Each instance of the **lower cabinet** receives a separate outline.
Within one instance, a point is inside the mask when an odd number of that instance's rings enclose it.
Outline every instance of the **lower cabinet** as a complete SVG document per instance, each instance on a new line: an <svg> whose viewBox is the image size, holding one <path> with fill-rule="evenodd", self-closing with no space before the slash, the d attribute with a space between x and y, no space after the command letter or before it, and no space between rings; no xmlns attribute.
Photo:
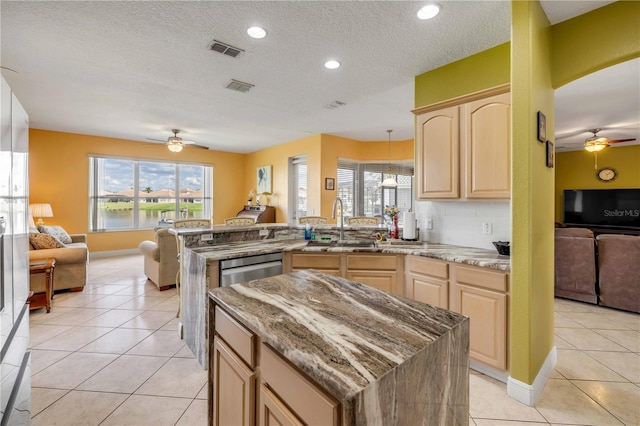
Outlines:
<svg viewBox="0 0 640 426"><path fill-rule="evenodd" d="M313 269L330 274L343 277L353 281L362 283L381 290L397 295L404 296L403 282L404 272L404 255L372 253L323 253L289 252L284 254L284 273L293 272L305 269Z"/></svg>
<svg viewBox="0 0 640 426"><path fill-rule="evenodd" d="M218 306L211 305L214 313L211 318L215 320L213 343L211 349L209 399L211 410L209 414L209 424L218 426L273 425L339 425L342 420L342 408L341 404L313 382L308 379L286 360L264 343L260 343L258 337L225 311Z"/></svg>
<svg viewBox="0 0 640 426"><path fill-rule="evenodd" d="M465 315L470 318L470 358L500 372L506 372L508 368L507 360L508 336L508 308L509 276L507 272L417 256L406 256L405 291L406 297Z"/></svg>
<svg viewBox="0 0 640 426"><path fill-rule="evenodd" d="M247 426L255 424L255 392L256 374L244 364L240 358L219 338L214 338L213 349L214 364L213 379L214 386L213 393L213 425L230 425Z"/></svg>

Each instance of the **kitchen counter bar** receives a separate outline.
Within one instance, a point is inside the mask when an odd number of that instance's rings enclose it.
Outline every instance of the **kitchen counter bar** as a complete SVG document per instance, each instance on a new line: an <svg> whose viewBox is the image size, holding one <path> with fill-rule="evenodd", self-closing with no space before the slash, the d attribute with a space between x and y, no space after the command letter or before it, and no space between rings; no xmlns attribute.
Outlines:
<svg viewBox="0 0 640 426"><path fill-rule="evenodd" d="M414 424L419 420L423 424L467 425L468 421L468 388L469 320L464 316L380 291L371 287L311 270L307 270L209 290L213 309L218 304L268 345L341 403L343 408L343 424Z"/></svg>

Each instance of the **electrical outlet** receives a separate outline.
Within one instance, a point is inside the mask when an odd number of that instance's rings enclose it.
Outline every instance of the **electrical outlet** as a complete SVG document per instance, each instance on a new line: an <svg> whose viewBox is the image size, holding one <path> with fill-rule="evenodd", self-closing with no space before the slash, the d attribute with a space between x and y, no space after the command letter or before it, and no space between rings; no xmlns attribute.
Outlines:
<svg viewBox="0 0 640 426"><path fill-rule="evenodd" d="M485 235L492 235L492 223L490 222L483 222L482 225L482 234Z"/></svg>
<svg viewBox="0 0 640 426"><path fill-rule="evenodd" d="M432 218L427 218L426 221L426 229L428 230L432 230L433 228L433 222Z"/></svg>
<svg viewBox="0 0 640 426"><path fill-rule="evenodd" d="M267 236L269 235L269 231L266 229L260 229L259 232L259 236L264 237L262 236Z"/></svg>
<svg viewBox="0 0 640 426"><path fill-rule="evenodd" d="M213 240L213 234L211 233L203 233L205 234L201 234L201 241L209 241Z"/></svg>

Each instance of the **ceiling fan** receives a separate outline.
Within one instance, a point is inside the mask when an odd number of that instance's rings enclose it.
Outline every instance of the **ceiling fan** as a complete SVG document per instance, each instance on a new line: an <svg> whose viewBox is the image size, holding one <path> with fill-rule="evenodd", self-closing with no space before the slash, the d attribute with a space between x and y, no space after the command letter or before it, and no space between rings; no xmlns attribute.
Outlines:
<svg viewBox="0 0 640 426"><path fill-rule="evenodd" d="M594 135L586 139L584 145L584 149L590 152L597 152L601 151L606 148L611 144L616 143L627 142L636 140L636 138L620 139L615 140L611 140L605 137L598 137L597 133L602 130L598 128L587 130Z"/></svg>
<svg viewBox="0 0 640 426"><path fill-rule="evenodd" d="M185 140L177 135L180 133L180 129L171 129L173 136L169 136L166 141L167 146L169 150L176 153L181 151L185 146L189 145L196 148L207 149L209 148L202 145L198 145L193 141ZM165 142L164 140L149 138L145 138L148 140L163 142Z"/></svg>

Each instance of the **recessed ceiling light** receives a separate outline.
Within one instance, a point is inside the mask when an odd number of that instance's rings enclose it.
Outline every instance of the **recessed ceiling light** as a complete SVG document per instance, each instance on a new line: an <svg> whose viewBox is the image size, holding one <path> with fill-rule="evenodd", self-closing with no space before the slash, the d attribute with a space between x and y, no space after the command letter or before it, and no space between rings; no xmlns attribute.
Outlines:
<svg viewBox="0 0 640 426"><path fill-rule="evenodd" d="M330 60L326 62L325 62L324 66L328 69L336 69L340 67L341 65L341 63L335 60Z"/></svg>
<svg viewBox="0 0 640 426"><path fill-rule="evenodd" d="M440 11L440 6L436 4L428 4L420 9L417 14L418 18L424 20L430 19L438 15Z"/></svg>
<svg viewBox="0 0 640 426"><path fill-rule="evenodd" d="M257 39L261 39L265 37L266 37L266 32L263 28L256 26L254 26L247 29L247 34L251 37Z"/></svg>

